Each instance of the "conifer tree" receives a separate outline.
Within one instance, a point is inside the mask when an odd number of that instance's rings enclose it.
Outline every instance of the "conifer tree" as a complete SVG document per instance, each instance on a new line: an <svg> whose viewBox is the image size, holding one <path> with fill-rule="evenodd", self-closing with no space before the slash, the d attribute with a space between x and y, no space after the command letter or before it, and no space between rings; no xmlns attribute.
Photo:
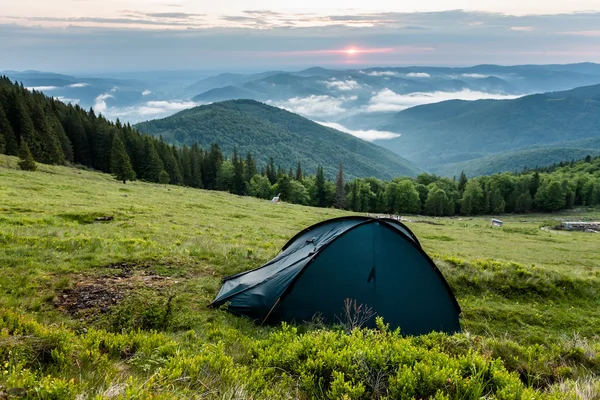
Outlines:
<svg viewBox="0 0 600 400"><path fill-rule="evenodd" d="M303 174L300 161L299 160L297 166L296 171L295 178L298 182L302 182L303 178Z"/></svg>
<svg viewBox="0 0 600 400"><path fill-rule="evenodd" d="M334 207L340 209L344 209L346 206L346 197L344 181L343 170L343 166L340 161L339 168L336 183L336 191L334 199Z"/></svg>
<svg viewBox="0 0 600 400"><path fill-rule="evenodd" d="M277 179L275 167L273 158L271 157L270 156L266 169L266 175L272 185L276 183Z"/></svg>
<svg viewBox="0 0 600 400"><path fill-rule="evenodd" d="M158 179L160 184L164 185L166 187L167 184L170 183L170 179L171 181L169 174L163 168L159 174Z"/></svg>
<svg viewBox="0 0 600 400"><path fill-rule="evenodd" d="M0 153L4 153L10 155L18 155L18 144L13 132L12 127L9 121L6 116L4 110L0 104L0 138L1 144Z"/></svg>
<svg viewBox="0 0 600 400"><path fill-rule="evenodd" d="M258 174L256 163L256 162L249 151L246 156L246 161L244 167L244 182L249 183L254 176Z"/></svg>
<svg viewBox="0 0 600 400"><path fill-rule="evenodd" d="M130 159L125 149L125 147L119 135L115 134L113 140L113 145L112 145L110 161L111 165L111 173L117 180L122 181L125 185L127 180L134 180L136 176L131 164Z"/></svg>
<svg viewBox="0 0 600 400"><path fill-rule="evenodd" d="M245 184L243 176L243 161L238 157L237 148L234 144L234 150L232 160L234 172L233 175L233 182L232 193L239 195L244 195Z"/></svg>
<svg viewBox="0 0 600 400"><path fill-rule="evenodd" d="M147 136L144 148L146 157L143 172L144 172L143 177L146 180L152 182L158 182L159 173L165 168L162 161L158 154L151 138Z"/></svg>
<svg viewBox="0 0 600 400"><path fill-rule="evenodd" d="M458 182L458 191L460 196L462 196L464 192L464 190L468 181L468 179L464 172L465 171L462 171Z"/></svg>
<svg viewBox="0 0 600 400"><path fill-rule="evenodd" d="M317 207L322 207L325 205L327 192L326 191L324 172L323 168L319 166L317 169L315 184L315 197L314 202Z"/></svg>
<svg viewBox="0 0 600 400"><path fill-rule="evenodd" d="M20 160L18 164L21 170L30 171L35 171L37 168L35 161L27 143L23 137L21 140L19 152L19 156Z"/></svg>
<svg viewBox="0 0 600 400"><path fill-rule="evenodd" d="M202 168L204 155L202 150L196 141L192 146L190 150L190 168L191 166L190 186L198 188L203 188Z"/></svg>

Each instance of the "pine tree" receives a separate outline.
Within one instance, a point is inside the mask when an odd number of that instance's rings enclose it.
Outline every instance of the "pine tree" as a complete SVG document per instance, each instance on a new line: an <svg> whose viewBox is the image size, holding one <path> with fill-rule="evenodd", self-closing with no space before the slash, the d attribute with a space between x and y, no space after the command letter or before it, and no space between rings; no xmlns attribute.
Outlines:
<svg viewBox="0 0 600 400"><path fill-rule="evenodd" d="M273 158L271 157L270 156L266 169L266 175L272 185L276 183L277 179L275 167Z"/></svg>
<svg viewBox="0 0 600 400"><path fill-rule="evenodd" d="M16 139L11 125L1 105L0 106L0 139L2 142L0 145L3 148L0 148L0 153L4 153L10 155L18 155L18 143Z"/></svg>
<svg viewBox="0 0 600 400"><path fill-rule="evenodd" d="M315 197L314 202L317 207L322 207L325 205L327 192L326 190L324 172L323 168L319 166L317 169L315 184Z"/></svg>
<svg viewBox="0 0 600 400"><path fill-rule="evenodd" d="M37 168L37 166L29 148L26 141L22 137L19 152L19 156L20 160L18 164L21 170L30 171L35 171Z"/></svg>
<svg viewBox="0 0 600 400"><path fill-rule="evenodd" d="M158 154L151 138L147 136L145 143L144 149L146 158L145 160L143 172L143 178L148 181L153 182L158 182L159 173L165 168L162 161Z"/></svg>
<svg viewBox="0 0 600 400"><path fill-rule="evenodd" d="M468 179L464 172L465 171L462 171L458 183L458 191L460 196L462 197L465 188L468 181Z"/></svg>
<svg viewBox="0 0 600 400"><path fill-rule="evenodd" d="M249 183L254 176L258 174L256 163L250 152L248 152L246 156L246 161L244 167L244 182Z"/></svg>
<svg viewBox="0 0 600 400"><path fill-rule="evenodd" d="M136 176L131 164L130 159L125 149L125 147L118 134L114 134L110 160L111 164L111 173L116 179L121 181L125 184L127 180L134 180Z"/></svg>
<svg viewBox="0 0 600 400"><path fill-rule="evenodd" d="M346 197L344 181L343 170L343 166L340 161L339 168L336 183L336 191L334 199L334 207L340 209L344 209L346 206Z"/></svg>
<svg viewBox="0 0 600 400"><path fill-rule="evenodd" d="M303 172L302 170L300 161L299 160L297 166L296 171L295 178L298 182L302 182L304 175L303 177Z"/></svg>
<svg viewBox="0 0 600 400"><path fill-rule="evenodd" d="M171 179L169 175L166 170L161 170L158 177L159 183L166 186L170 181Z"/></svg>
<svg viewBox="0 0 600 400"><path fill-rule="evenodd" d="M189 156L190 168L190 176L189 185L193 187L200 188L204 188L202 173L202 168L204 161L204 155L202 150L196 141L191 147Z"/></svg>
<svg viewBox="0 0 600 400"><path fill-rule="evenodd" d="M234 150L232 160L234 171L233 180L233 184L232 193L239 195L244 195L245 184L243 174L243 161L238 157L237 148L234 144Z"/></svg>

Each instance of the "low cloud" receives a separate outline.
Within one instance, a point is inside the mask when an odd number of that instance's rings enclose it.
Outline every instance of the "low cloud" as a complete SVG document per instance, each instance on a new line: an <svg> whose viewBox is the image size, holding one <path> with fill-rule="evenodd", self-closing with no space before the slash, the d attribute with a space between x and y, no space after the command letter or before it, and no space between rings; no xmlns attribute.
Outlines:
<svg viewBox="0 0 600 400"><path fill-rule="evenodd" d="M106 101L107 100L115 97L109 93L104 93L95 98L95 102L93 107L96 112L99 113L105 113L108 108Z"/></svg>
<svg viewBox="0 0 600 400"><path fill-rule="evenodd" d="M61 96L58 96L54 98L64 103L71 104L79 104L80 100L81 99L74 99Z"/></svg>
<svg viewBox="0 0 600 400"><path fill-rule="evenodd" d="M389 139L392 139L400 136L400 134L395 133L386 131L370 130L355 130L349 129L338 123L330 122L326 122L314 121L320 124L352 135L364 140L369 141Z"/></svg>
<svg viewBox="0 0 600 400"><path fill-rule="evenodd" d="M347 80L343 81L335 80L331 80L329 81L325 81L323 82L327 87L331 89L331 88L336 89L342 91L348 91L353 90L360 89L360 85L354 80Z"/></svg>
<svg viewBox="0 0 600 400"><path fill-rule="evenodd" d="M396 72L392 71L371 71L367 72L361 71L360 72L369 76L376 77L396 77L400 75Z"/></svg>
<svg viewBox="0 0 600 400"><path fill-rule="evenodd" d="M131 123L135 123L147 120L166 117L183 110L195 107L202 104L185 100L163 100L161 101L149 101L138 105L119 108L117 107L106 107L106 103L104 103L105 108L102 112L105 117L113 120L117 118ZM99 105L97 100L96 105ZM96 107L93 108L97 111Z"/></svg>
<svg viewBox="0 0 600 400"><path fill-rule="evenodd" d="M530 32L535 30L535 28L531 26L512 26L514 27L510 27L509 30L514 31Z"/></svg>
<svg viewBox="0 0 600 400"><path fill-rule="evenodd" d="M390 112L401 111L408 108L424 104L436 103L448 100L467 100L471 101L485 99L513 99L521 96L493 94L482 92L467 90L456 92L439 92L423 93L419 92L407 94L398 94L388 89L384 89L373 96L370 101L366 109L367 112Z"/></svg>
<svg viewBox="0 0 600 400"><path fill-rule="evenodd" d="M89 85L88 83L75 83L68 86L71 88L78 88L90 86Z"/></svg>
<svg viewBox="0 0 600 400"><path fill-rule="evenodd" d="M406 76L410 78L431 78L431 75L427 73L421 72L411 72L410 74L409 72Z"/></svg>
<svg viewBox="0 0 600 400"><path fill-rule="evenodd" d="M31 91L35 90L36 91L48 91L57 89L57 87L55 86L36 86L32 87L27 87L26 89Z"/></svg>
<svg viewBox="0 0 600 400"><path fill-rule="evenodd" d="M461 76L465 78L477 79L481 79L489 77L488 75L479 74L473 73L466 73Z"/></svg>
<svg viewBox="0 0 600 400"><path fill-rule="evenodd" d="M153 92L148 89L147 89L142 92L142 96L147 96L153 94L151 93Z"/></svg>
<svg viewBox="0 0 600 400"><path fill-rule="evenodd" d="M346 97L335 97L324 95L312 95L308 97L296 97L288 100L275 102L269 100L267 103L287 110L299 114L310 117L323 118L334 117L347 112L347 110L343 104L350 101L354 101L358 98L356 96Z"/></svg>

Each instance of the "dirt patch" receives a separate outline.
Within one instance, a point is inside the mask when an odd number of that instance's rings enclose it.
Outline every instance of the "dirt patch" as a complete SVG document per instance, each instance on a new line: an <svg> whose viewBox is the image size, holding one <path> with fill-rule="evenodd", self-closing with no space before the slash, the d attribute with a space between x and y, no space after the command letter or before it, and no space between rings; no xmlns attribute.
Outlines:
<svg viewBox="0 0 600 400"><path fill-rule="evenodd" d="M109 312L111 308L120 302L136 289L145 288L153 288L159 290L178 283L179 282L169 277L153 274L147 270L131 264L120 264L108 268L120 268L119 273L98 277L92 277L84 275L78 275L74 276L70 287L59 292L54 299L54 306L58 309L73 316L86 320L94 319L100 314Z"/></svg>

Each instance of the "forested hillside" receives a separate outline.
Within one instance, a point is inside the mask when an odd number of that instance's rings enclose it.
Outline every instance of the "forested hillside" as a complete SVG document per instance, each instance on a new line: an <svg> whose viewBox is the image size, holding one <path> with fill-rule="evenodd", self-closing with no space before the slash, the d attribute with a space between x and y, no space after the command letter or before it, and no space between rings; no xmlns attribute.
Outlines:
<svg viewBox="0 0 600 400"><path fill-rule="evenodd" d="M161 137L168 142L191 145L196 142L204 148L215 142L227 153L231 153L235 144L241 153L249 152L256 156L258 165L265 165L271 157L285 169L296 166L299 161L307 170L314 171L319 166L323 166L326 176L333 178L341 161L344 165L346 174L350 177L376 176L383 179L390 179L395 176L404 175L416 175L419 171L411 163L394 153L345 133L321 125L287 111L250 100L237 100L202 106L180 112L170 117L138 124L136 128L142 132Z"/></svg>
<svg viewBox="0 0 600 400"><path fill-rule="evenodd" d="M512 100L488 100L468 101L454 100L415 107L399 112L393 118L384 120L375 128L403 134L396 139L375 141L380 145L392 150L425 168L435 169L447 164L477 159L491 154L545 147L545 148L558 146L576 148L586 148L588 146L562 145L567 142L587 140L597 138L600 133L600 84L570 91L531 95Z"/></svg>

